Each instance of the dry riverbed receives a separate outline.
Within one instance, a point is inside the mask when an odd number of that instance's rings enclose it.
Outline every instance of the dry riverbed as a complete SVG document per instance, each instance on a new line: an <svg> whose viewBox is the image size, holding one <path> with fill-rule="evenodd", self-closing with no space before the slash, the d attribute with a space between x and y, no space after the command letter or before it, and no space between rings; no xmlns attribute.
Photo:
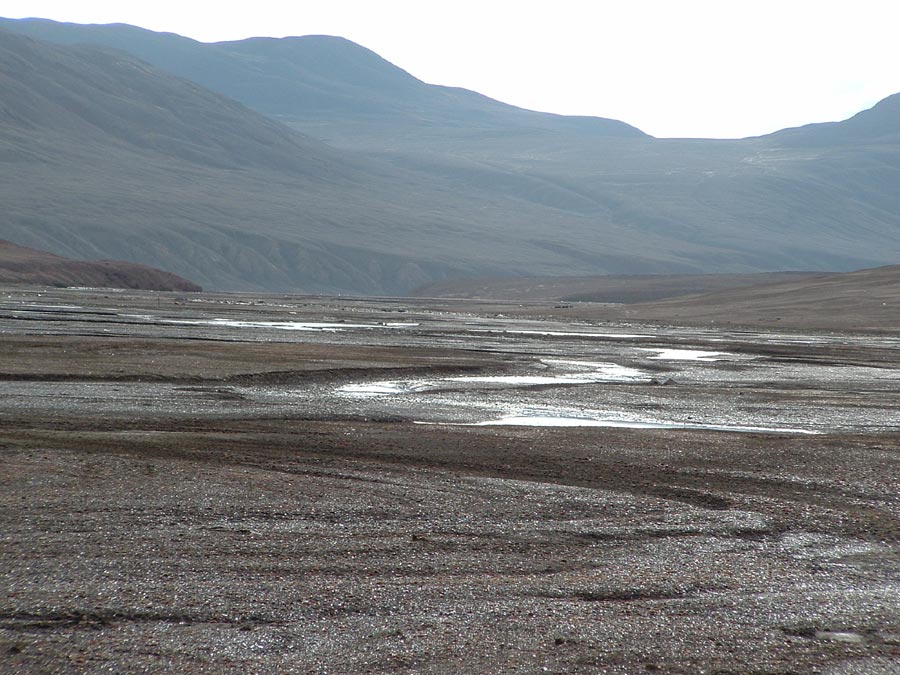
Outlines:
<svg viewBox="0 0 900 675"><path fill-rule="evenodd" d="M895 673L900 665L900 340L890 335L717 330L590 322L539 316L542 308L410 301L228 296L7 288L0 298L0 672L275 672Z"/></svg>

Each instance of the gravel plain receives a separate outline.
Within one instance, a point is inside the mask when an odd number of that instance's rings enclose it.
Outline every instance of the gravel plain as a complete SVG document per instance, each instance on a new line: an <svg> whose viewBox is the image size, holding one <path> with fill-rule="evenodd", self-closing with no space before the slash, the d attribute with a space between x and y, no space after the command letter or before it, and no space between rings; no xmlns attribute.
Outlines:
<svg viewBox="0 0 900 675"><path fill-rule="evenodd" d="M829 332L784 332L578 321L547 307L470 302L152 293L8 287L0 295L0 670L17 673L458 673L897 673L900 661L900 335ZM545 422L536 426L489 424L526 413ZM559 417L615 426L555 426ZM673 428L629 428L653 421Z"/></svg>

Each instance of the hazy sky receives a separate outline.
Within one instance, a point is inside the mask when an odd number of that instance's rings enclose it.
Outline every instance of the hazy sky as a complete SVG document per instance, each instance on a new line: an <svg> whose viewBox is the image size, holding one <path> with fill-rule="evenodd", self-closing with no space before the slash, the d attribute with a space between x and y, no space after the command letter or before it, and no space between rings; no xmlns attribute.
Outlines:
<svg viewBox="0 0 900 675"><path fill-rule="evenodd" d="M451 3L440 0L256 0L248 2L81 0L2 0L0 15L16 18L34 16L81 23L125 22L154 30L174 32L203 41L233 40L247 37L319 34L340 35L363 45L427 82L465 87L514 105L556 113L591 115L621 119L657 137L737 137L754 135L811 122L843 119L900 90L900 0L455 0Z"/></svg>

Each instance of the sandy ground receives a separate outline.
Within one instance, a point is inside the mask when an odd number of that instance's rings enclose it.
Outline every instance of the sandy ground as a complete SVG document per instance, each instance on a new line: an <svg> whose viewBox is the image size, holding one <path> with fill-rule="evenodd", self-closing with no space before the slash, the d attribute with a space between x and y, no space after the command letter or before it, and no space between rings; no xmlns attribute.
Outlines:
<svg viewBox="0 0 900 675"><path fill-rule="evenodd" d="M475 303L450 307L400 302L58 291L13 289L0 296L0 671L9 673L86 672L284 672L870 673L900 673L900 339L832 333L760 334L617 325L591 326L512 318L516 309ZM682 429L465 425L523 407L591 411L616 403L629 415L651 414L678 422L741 421L797 427L816 433L743 433ZM448 384L448 378L526 373L566 354L577 359L611 360L648 374L633 381L531 386ZM349 383L430 382L427 392L357 398L340 393ZM665 348L723 350L735 356L727 362L660 363L643 354ZM635 345L626 338L567 336L565 330L654 335ZM285 322L334 323L333 329L272 327ZM222 325L216 318L262 325Z"/></svg>

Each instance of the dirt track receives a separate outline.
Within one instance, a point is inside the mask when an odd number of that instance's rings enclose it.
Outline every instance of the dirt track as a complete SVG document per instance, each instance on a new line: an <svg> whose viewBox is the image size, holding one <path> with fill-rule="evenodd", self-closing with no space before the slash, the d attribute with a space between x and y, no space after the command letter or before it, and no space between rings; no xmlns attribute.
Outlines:
<svg viewBox="0 0 900 675"><path fill-rule="evenodd" d="M451 309L394 303L265 298L266 304L228 305L211 295L192 305L172 295L12 291L0 312L0 542L0 672L548 672L891 673L900 670L900 398L896 341L845 336L741 336L677 331L633 345L624 339L491 332L487 319L513 331L536 328L481 305ZM458 426L500 408L605 409L616 400L629 415L655 402L654 415L677 421L732 423L739 411L756 424L806 425L817 434L591 427ZM616 360L648 374L625 382L526 386L459 384L450 377L525 372L562 354ZM224 316L232 320L346 322L347 329L332 332L164 323L159 318L196 321ZM640 355L671 343L689 349L716 347L737 355L729 362L683 364L653 362ZM349 382L429 382L434 388L360 399L339 394Z"/></svg>

